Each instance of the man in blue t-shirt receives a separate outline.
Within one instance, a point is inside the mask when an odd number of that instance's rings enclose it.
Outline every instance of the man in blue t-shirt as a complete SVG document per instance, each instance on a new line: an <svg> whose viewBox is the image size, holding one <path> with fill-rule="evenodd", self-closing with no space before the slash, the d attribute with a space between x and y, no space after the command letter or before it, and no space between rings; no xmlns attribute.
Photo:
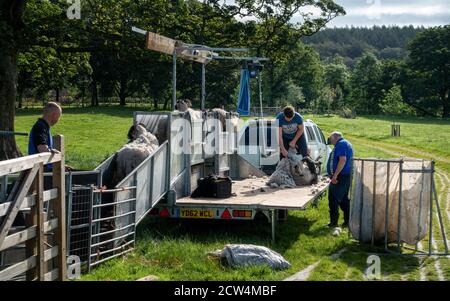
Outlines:
<svg viewBox="0 0 450 301"><path fill-rule="evenodd" d="M304 130L303 119L301 115L295 111L292 106L287 106L282 112L278 114L277 118L279 129L279 142L281 154L282 156L287 158L289 149L293 148L304 157L308 157L308 151L306 139L304 134Z"/></svg>
<svg viewBox="0 0 450 301"><path fill-rule="evenodd" d="M62 114L62 110L58 103L50 102L46 104L43 110L43 114L42 118L39 118L33 126L30 132L29 138L28 149L28 155L33 155L45 152L53 152L57 151L53 149L53 141L51 132L50 128L56 124L59 120ZM52 170L52 164L45 165L45 171L48 172Z"/></svg>
<svg viewBox="0 0 450 301"><path fill-rule="evenodd" d="M329 139L329 144L335 145L327 164L327 172L331 179L328 196L330 213L330 223L328 226L333 228L337 227L339 218L339 206L344 213L344 222L341 227L348 227L350 206L350 201L348 196L351 182L353 151L351 143L344 139L342 134L339 132L333 132Z"/></svg>

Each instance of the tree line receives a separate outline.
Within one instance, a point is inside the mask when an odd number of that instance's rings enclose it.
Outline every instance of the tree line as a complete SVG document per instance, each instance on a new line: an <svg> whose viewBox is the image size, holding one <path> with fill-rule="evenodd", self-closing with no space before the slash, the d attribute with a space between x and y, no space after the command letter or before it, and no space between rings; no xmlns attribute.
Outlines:
<svg viewBox="0 0 450 301"><path fill-rule="evenodd" d="M313 36L303 39L306 43L319 53L322 63L325 85L321 88L323 93L318 106L323 111L332 111L341 110L350 115L361 114L418 115L450 117L450 25L431 28L398 27L344 28L325 29ZM348 49L358 49L353 53L349 54ZM395 50L389 55L385 55L391 50Z"/></svg>

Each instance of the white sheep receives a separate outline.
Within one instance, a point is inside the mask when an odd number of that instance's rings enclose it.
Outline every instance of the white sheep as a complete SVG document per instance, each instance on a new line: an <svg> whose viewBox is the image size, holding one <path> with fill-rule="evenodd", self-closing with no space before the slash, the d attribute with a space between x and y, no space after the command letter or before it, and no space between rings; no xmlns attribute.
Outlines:
<svg viewBox="0 0 450 301"><path fill-rule="evenodd" d="M215 108L210 111L217 113L219 120L222 125L222 130L225 131L229 130L231 132L237 132L237 129L239 121L239 117L237 116L231 116L227 124L227 118L228 113L224 110L219 108ZM227 129L227 125L228 126L232 127L229 129Z"/></svg>
<svg viewBox="0 0 450 301"><path fill-rule="evenodd" d="M138 125L136 128L136 136L137 138L133 141L123 146L117 153L116 161L117 165L116 176L117 180L119 181L126 177L130 173L149 156L158 148L159 144L157 139L154 135L149 132L142 126Z"/></svg>
<svg viewBox="0 0 450 301"><path fill-rule="evenodd" d="M317 183L318 177L316 171L310 171L307 165L303 162L303 158L301 155L297 155L295 150L290 149L289 152L288 158L284 158L279 162L275 171L271 176L269 180L268 185L274 188L278 187L287 188L292 188L298 186L308 186Z"/></svg>
<svg viewBox="0 0 450 301"><path fill-rule="evenodd" d="M182 113L187 112L189 115L191 120L195 120L203 118L202 117L202 113L201 111L197 111L191 108L192 104L191 103L189 100L178 100L175 106L175 112L180 112Z"/></svg>

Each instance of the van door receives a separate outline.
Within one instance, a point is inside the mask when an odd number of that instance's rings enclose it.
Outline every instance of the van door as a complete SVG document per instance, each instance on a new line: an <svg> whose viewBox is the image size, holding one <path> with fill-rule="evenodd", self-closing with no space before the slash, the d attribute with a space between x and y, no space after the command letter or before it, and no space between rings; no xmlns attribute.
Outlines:
<svg viewBox="0 0 450 301"><path fill-rule="evenodd" d="M260 161L261 167L277 165L280 159L280 155L278 137L278 128L274 122L270 120L259 120L258 124L259 130L259 137L261 137L259 142L260 154Z"/></svg>
<svg viewBox="0 0 450 301"><path fill-rule="evenodd" d="M324 170L324 168L326 165L328 158L329 154L328 150L329 148L326 143L327 143L322 131L321 130L317 125L313 125L314 130L319 141L318 140L319 144L318 147L320 155L320 160L319 160L322 164L322 170Z"/></svg>
<svg viewBox="0 0 450 301"><path fill-rule="evenodd" d="M278 128L274 122L270 120L251 120L242 129L239 135L238 146L240 156L257 168L265 171L265 172L269 171L278 164L280 157L278 141Z"/></svg>
<svg viewBox="0 0 450 301"><path fill-rule="evenodd" d="M306 135L307 144L310 151L310 156L313 160L317 160L318 159L320 155L319 146L318 140L314 131L312 124L308 122L309 123L305 123L305 130L304 132Z"/></svg>
<svg viewBox="0 0 450 301"><path fill-rule="evenodd" d="M259 169L260 167L260 150L258 144L259 132L255 121L251 120L241 129L239 136L238 143L238 154L244 159L254 166Z"/></svg>

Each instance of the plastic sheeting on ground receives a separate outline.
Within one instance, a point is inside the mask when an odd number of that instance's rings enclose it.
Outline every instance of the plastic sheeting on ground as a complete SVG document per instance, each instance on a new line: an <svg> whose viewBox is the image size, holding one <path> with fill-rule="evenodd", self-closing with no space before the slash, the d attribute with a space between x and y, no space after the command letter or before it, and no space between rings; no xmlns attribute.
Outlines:
<svg viewBox="0 0 450 301"><path fill-rule="evenodd" d="M420 241L426 236L429 222L432 182L432 172L403 173L402 180L402 187L400 187L400 162L368 161L354 160L354 182L352 198L350 225L350 230L353 237L361 242L371 242L373 233L374 242L384 242L386 230L386 215L387 217L387 242L397 242L398 234L400 234L400 241L412 245ZM404 158L402 170L431 170L432 162L428 161ZM400 211L400 224L399 221L399 206L400 190L402 193Z"/></svg>
<svg viewBox="0 0 450 301"><path fill-rule="evenodd" d="M284 259L279 253L273 251L266 247L246 244L228 244L221 250L216 251L210 254L218 257L222 259L226 259L230 266L244 266L263 265L267 265L275 270L280 270L289 268L291 266L289 262Z"/></svg>

